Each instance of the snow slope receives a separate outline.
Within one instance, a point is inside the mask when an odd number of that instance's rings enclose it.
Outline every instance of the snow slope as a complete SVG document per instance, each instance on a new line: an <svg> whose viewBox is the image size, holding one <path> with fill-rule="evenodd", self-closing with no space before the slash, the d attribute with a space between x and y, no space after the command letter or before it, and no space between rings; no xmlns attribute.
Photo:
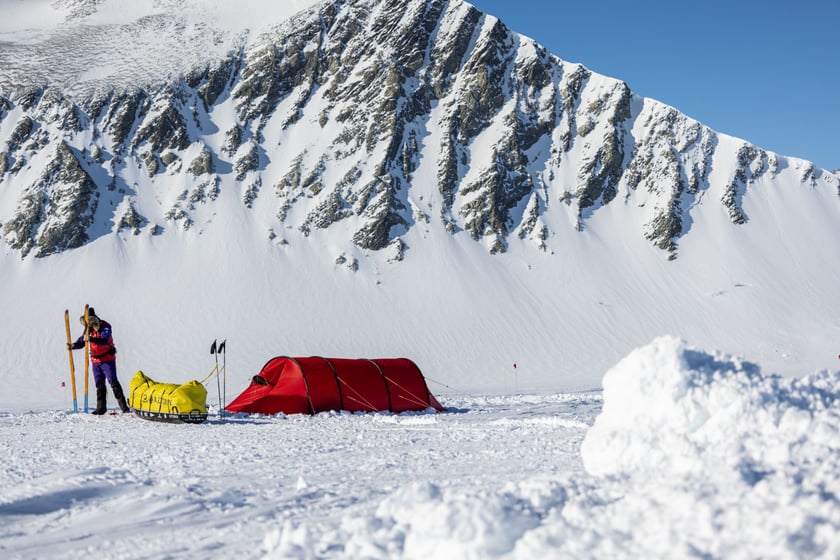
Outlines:
<svg viewBox="0 0 840 560"><path fill-rule="evenodd" d="M0 552L4 558L147 558L236 557L253 558L617 558L836 558L840 552L840 485L836 476L840 460L840 371L792 380L762 375L757 366L736 358L692 348L678 339L666 336L632 352L605 375L603 393L551 393L489 397L461 395L442 399L447 412L259 417L212 417L202 425L160 425L128 415L98 417L54 411L2 413L0 427L7 451L0 477Z"/></svg>
<svg viewBox="0 0 840 560"><path fill-rule="evenodd" d="M81 334L78 318L87 302L114 326L120 375L125 381L139 369L156 379L181 382L205 377L214 364L208 350L213 339L228 339L229 386L240 391L267 360L277 355L319 355L335 357L409 357L433 380L462 391L496 394L514 390L514 362L520 391L574 391L598 388L602 373L633 349L664 333L678 336L698 345L748 356L774 374L801 375L836 366L840 308L835 279L840 277L840 262L824 255L840 253L839 239L776 227L777 208L796 209L796 203L767 192L767 213L755 212L748 233L728 232L740 241L717 240L714 233L732 226L718 225L711 238L684 240L684 256L671 262L642 238L603 236L621 216L604 212L602 226L560 239L552 255L512 244L506 255L491 255L464 234L454 236L433 226L400 263L390 263L381 254L338 250L327 236L305 239L296 231L284 230L273 240L252 224L242 206L223 203L212 227L198 234L171 229L158 236L111 234L70 253L22 261L13 253L0 256L0 301L3 311L0 410L56 409L64 402L59 383L69 378L62 311L71 309L73 338ZM802 218L817 232L831 232L830 215ZM779 257L771 260L750 258L750 253L773 254L772 245ZM432 391L447 394L448 389L432 382ZM237 195L222 189L220 200Z"/></svg>
<svg viewBox="0 0 840 560"><path fill-rule="evenodd" d="M390 249L370 252L349 241L362 218L353 214L330 228L301 232L299 220L277 221L278 201L272 191L299 150L328 153L334 119L321 130L318 105L306 105L299 124L284 137L280 109L261 131L269 147L282 141L296 148L272 151L274 166L264 170L265 193L249 209L243 203L243 185L233 179L229 160L219 160L218 197L189 209L190 229L163 214L192 205L187 198L206 178L159 172L152 182L137 161L122 160L119 185L135 193L129 200L103 186L89 244L45 258L25 258L0 240L0 307L4 314L0 352L0 410L55 409L62 405L68 368L62 314L68 308L76 318L87 302L114 325L120 374L125 381L138 369L166 382L203 378L213 365L208 349L213 339L228 339L229 385L240 390L268 359L279 354L348 357L410 357L432 381L436 394L457 390L490 394L591 390L598 387L603 373L629 351L663 334L676 335L700 346L748 356L771 372L799 376L835 365L840 327L836 280L840 275L839 199L834 181L801 160L765 154L738 167L742 141L716 134L718 158L707 172L709 187L696 194L683 218L693 226L679 241L679 258L671 261L642 234L655 206L671 200L621 182L614 202L597 207L578 232L576 210L562 202L556 189L539 203L552 208L539 216L550 233L543 250L512 232L505 254L489 254L487 246L496 236L472 240L462 219L451 232L441 219L421 219L398 240L405 246L403 261L394 262ZM279 22L312 2L256 3L234 16L224 2L124 2L60 2L69 22L44 21L45 34L74 30L69 53L87 73L120 58L104 52L100 57L77 43L79 26L92 25L99 32L138 31L149 17L166 25L199 19L226 38L217 47L226 50L238 30ZM442 212L434 152L423 153L405 202L415 216ZM22 193L38 180L58 141L37 152L0 193L6 234ZM225 96L212 110L212 127L201 136L217 155L234 120L234 100ZM651 100L632 98L640 136L648 120L667 130L666 113L688 128L702 128ZM576 184L575 156L598 147L591 131L564 156L551 188ZM736 206L750 220L737 226L721 204L736 168L750 175ZM150 220L136 235L115 223L129 202ZM421 142L437 146L446 135L439 105ZM472 140L478 157L505 126L495 121ZM148 68L180 70L178 61L162 64L157 51L136 47L149 58ZM305 218L321 201L303 195L290 212ZM63 71L35 58L7 57L48 73ZM650 150L686 149L699 140L690 135ZM24 48L26 29L5 30L11 42L3 48ZM618 82L592 75L595 99ZM42 128L62 139L65 133L45 116ZM200 144L190 144L181 154L185 163L196 157ZM2 123L8 133L17 125L19 106ZM215 57L218 51L198 41L196 53ZM653 165L649 181L668 177ZM122 68L114 74L139 81L134 73ZM76 74L69 83L90 84ZM338 175L347 170L335 168L324 173ZM168 27L163 39L177 35ZM525 40L522 51L536 48ZM487 15L483 27L497 21ZM74 319L73 337L81 333Z"/></svg>

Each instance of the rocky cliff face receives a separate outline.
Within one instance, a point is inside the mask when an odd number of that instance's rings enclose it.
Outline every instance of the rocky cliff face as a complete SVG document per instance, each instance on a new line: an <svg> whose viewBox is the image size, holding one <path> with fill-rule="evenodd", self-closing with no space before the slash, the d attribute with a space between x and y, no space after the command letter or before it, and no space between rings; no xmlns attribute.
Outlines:
<svg viewBox="0 0 840 560"><path fill-rule="evenodd" d="M691 211L698 203L718 205L733 224L749 227L742 200L757 181L772 181L786 164L784 159L745 143L724 149L716 132L666 106L634 95L625 83L596 75L579 65L566 63L473 7L457 0L340 0L320 4L221 59L167 82L69 95L55 84L5 84L0 92L0 189L13 204L0 207L3 240L22 255L43 256L80 246L98 236L124 231L157 234L169 227L190 229L203 209L219 203L220 193L231 190L268 232L291 229L306 237L324 231L368 251L386 250L398 261L405 252L404 236L413 228L439 224L452 234L464 232L494 253L506 251L513 235L547 251L553 236L575 235L607 206L642 209L642 230L622 233L643 236L672 259L678 256L679 240L691 230ZM798 171L801 184L840 191L840 177L806 165Z"/></svg>

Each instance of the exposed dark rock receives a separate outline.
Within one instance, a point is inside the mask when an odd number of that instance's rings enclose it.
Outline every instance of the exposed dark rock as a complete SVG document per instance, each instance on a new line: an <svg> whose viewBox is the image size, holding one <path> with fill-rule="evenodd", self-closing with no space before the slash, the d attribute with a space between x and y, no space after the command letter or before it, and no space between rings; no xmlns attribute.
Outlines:
<svg viewBox="0 0 840 560"><path fill-rule="evenodd" d="M481 12L470 5L462 20L458 22L453 33L444 40L436 42L432 49L430 58L432 62L432 81L435 97L439 99L444 97L449 91L452 81L461 69L461 65L465 58L482 16Z"/></svg>
<svg viewBox="0 0 840 560"><path fill-rule="evenodd" d="M577 123L576 117L578 104L585 85L591 76L591 72L583 66L578 66L564 80L560 93L562 100L562 109L568 120L567 126L561 138L561 147L564 152L568 152L571 148L573 139L576 135Z"/></svg>
<svg viewBox="0 0 840 560"><path fill-rule="evenodd" d="M159 167L159 162L157 156L153 153L148 151L141 154L141 158L146 166L149 177L152 177L158 173Z"/></svg>
<svg viewBox="0 0 840 560"><path fill-rule="evenodd" d="M167 151L160 155L160 159L163 164L168 167L174 163L180 161L180 157L172 151Z"/></svg>
<svg viewBox="0 0 840 560"><path fill-rule="evenodd" d="M229 156L234 156L242 142L242 129L237 125L228 130L226 134L226 140L225 144L222 148L222 152Z"/></svg>
<svg viewBox="0 0 840 560"><path fill-rule="evenodd" d="M28 111L32 110L36 106L46 88L42 86L26 86L15 91L12 97L13 103L19 105L23 110Z"/></svg>
<svg viewBox="0 0 840 560"><path fill-rule="evenodd" d="M316 79L319 69L319 52L308 47L319 42L322 35L323 25L328 24L327 20L317 19L297 19L294 31L285 37L282 43L268 43L253 52L247 53L246 63L240 74L239 82L233 92L240 119L243 123L248 123L259 118L263 126L266 117L272 113L282 99L289 95L295 87L305 82L313 83Z"/></svg>
<svg viewBox="0 0 840 560"><path fill-rule="evenodd" d="M133 130L137 121L144 115L148 101L146 94L138 90L131 93L123 93L112 97L108 113L104 118L104 127L113 137L114 146L119 146L126 142Z"/></svg>
<svg viewBox="0 0 840 560"><path fill-rule="evenodd" d="M327 195L310 214L307 218L306 223L316 228L325 229L334 223L339 221L354 214L350 204L341 197L340 193L334 191Z"/></svg>
<svg viewBox="0 0 840 560"><path fill-rule="evenodd" d="M235 56L231 55L218 65L213 67L208 67L202 75L203 82L198 88L198 92L204 104L204 108L208 111L219 99L226 90L237 71L241 62L242 53L239 53Z"/></svg>
<svg viewBox="0 0 840 560"><path fill-rule="evenodd" d="M206 188L209 183L201 183L192 192L185 190L181 191L172 207L164 214L164 219L180 224L184 231L189 231L194 224L194 219L190 214L195 208L195 203L200 203L206 201L207 197L207 193Z"/></svg>
<svg viewBox="0 0 840 560"><path fill-rule="evenodd" d="M674 198L671 206L660 211L656 215L649 225L649 230L646 234L646 238L651 241L658 247L670 253L669 258L675 259L677 246L675 239L681 234L683 225L682 218L682 210L678 203L678 199Z"/></svg>
<svg viewBox="0 0 840 560"><path fill-rule="evenodd" d="M48 123L55 124L59 130L69 133L80 132L83 128L83 124L87 125L87 119L76 105L67 99L55 87L50 87L45 90L37 105L38 120L46 124Z"/></svg>
<svg viewBox="0 0 840 560"><path fill-rule="evenodd" d="M396 196L396 192L399 188L399 179L386 177L381 180L377 180L367 185L363 189L364 194L360 199L361 205L364 209L361 214L364 219L364 225L353 234L353 242L363 249L378 250L387 246L391 240L391 230L396 226L408 226L407 221L402 217L401 213L405 208Z"/></svg>
<svg viewBox="0 0 840 560"><path fill-rule="evenodd" d="M6 144L10 152L13 152L19 149L24 142L29 139L36 127L35 121L27 116L23 116L18 122L12 132Z"/></svg>
<svg viewBox="0 0 840 560"><path fill-rule="evenodd" d="M322 158L316 168L311 171L308 175L304 177L300 185L301 189L308 191L313 195L318 195L324 187L322 180L323 174L326 167L326 163Z"/></svg>
<svg viewBox="0 0 840 560"><path fill-rule="evenodd" d="M461 191L462 196L468 199L461 207L460 213L466 220L465 228L475 240L487 235L499 234L503 236L507 234L510 219L507 210L530 190L529 177L520 177L516 182L507 183L506 170L497 153L497 165L488 171L476 182L469 185Z"/></svg>
<svg viewBox="0 0 840 560"><path fill-rule="evenodd" d="M243 193L243 202L247 208L252 208L255 201L259 194L262 184L262 180L260 177L256 177L246 188Z"/></svg>
<svg viewBox="0 0 840 560"><path fill-rule="evenodd" d="M187 171L192 175L197 176L214 173L215 169L212 153L205 147L191 163Z"/></svg>
<svg viewBox="0 0 840 560"><path fill-rule="evenodd" d="M259 149L256 143L251 142L248 146L247 150L239 157L236 160L234 164L234 170L236 180L242 182L245 178L246 174L259 169L260 160Z"/></svg>
<svg viewBox="0 0 840 560"><path fill-rule="evenodd" d="M735 171L732 179L727 186L723 196L722 201L728 212L731 220L736 224L745 224L748 220L742 206L742 198L749 184L765 173L768 169L766 152L746 144L739 149L737 156L738 166Z"/></svg>
<svg viewBox="0 0 840 560"><path fill-rule="evenodd" d="M89 240L87 229L92 225L99 196L95 183L83 168L72 148L62 142L57 148L54 157L45 168L38 181L26 189L13 216L4 226L5 237L12 249L19 249L23 257L34 251L35 257L42 257L62 250L79 247Z"/></svg>
<svg viewBox="0 0 840 560"><path fill-rule="evenodd" d="M594 155L583 159L578 174L578 187L575 194L581 211L598 203L609 204L615 197L624 169L625 121L631 118L630 105L632 94L627 85L621 81L609 97L600 99L600 104L595 111L597 114L606 113L609 128Z"/></svg>
<svg viewBox="0 0 840 560"><path fill-rule="evenodd" d="M134 235L138 235L143 227L148 224L148 220L137 212L133 203L130 203L117 222L117 229L119 230L130 229Z"/></svg>
<svg viewBox="0 0 840 560"><path fill-rule="evenodd" d="M459 141L466 142L473 138L489 124L491 116L497 113L506 99L504 87L512 58L516 54L512 51L513 43L511 32L498 20L484 42L476 47L475 51L463 68L463 72L467 79L468 86L464 96L456 111L460 124L459 133Z"/></svg>
<svg viewBox="0 0 840 560"><path fill-rule="evenodd" d="M190 144L189 134L181 114L174 105L172 100L167 100L162 107L152 110L140 126L132 140L132 147L135 148L147 141L152 150L158 153L165 149L180 150L186 149Z"/></svg>

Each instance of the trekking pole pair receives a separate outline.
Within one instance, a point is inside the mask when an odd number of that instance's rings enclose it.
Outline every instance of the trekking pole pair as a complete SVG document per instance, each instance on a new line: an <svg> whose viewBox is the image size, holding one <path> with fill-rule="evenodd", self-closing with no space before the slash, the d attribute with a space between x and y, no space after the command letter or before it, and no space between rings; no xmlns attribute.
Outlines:
<svg viewBox="0 0 840 560"><path fill-rule="evenodd" d="M211 346L210 353L215 356L216 364L217 390L219 401L219 411L220 417L224 417L224 409L222 403L226 401L226 339L217 345L217 340L214 340ZM220 370L219 366L219 355L222 354L222 366ZM220 381L220 377L222 377L221 383Z"/></svg>

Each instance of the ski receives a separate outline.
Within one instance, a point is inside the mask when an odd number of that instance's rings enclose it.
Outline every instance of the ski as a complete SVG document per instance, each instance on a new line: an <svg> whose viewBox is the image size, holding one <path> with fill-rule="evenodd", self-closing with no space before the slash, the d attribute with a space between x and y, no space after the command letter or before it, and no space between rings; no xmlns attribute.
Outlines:
<svg viewBox="0 0 840 560"><path fill-rule="evenodd" d="M72 343L69 319L69 310L65 310L65 314L64 314L66 330L68 349L70 372L70 379L72 391L73 405L73 412L78 414L78 409L75 378L75 369L73 356L71 347Z"/></svg>
<svg viewBox="0 0 840 560"><path fill-rule="evenodd" d="M88 394L89 384L88 380L89 376L89 364L90 352L89 337L90 333L89 318L89 305L86 303L84 312L85 334L84 338L85 344L84 348L85 362L84 398L84 412L88 414Z"/></svg>

